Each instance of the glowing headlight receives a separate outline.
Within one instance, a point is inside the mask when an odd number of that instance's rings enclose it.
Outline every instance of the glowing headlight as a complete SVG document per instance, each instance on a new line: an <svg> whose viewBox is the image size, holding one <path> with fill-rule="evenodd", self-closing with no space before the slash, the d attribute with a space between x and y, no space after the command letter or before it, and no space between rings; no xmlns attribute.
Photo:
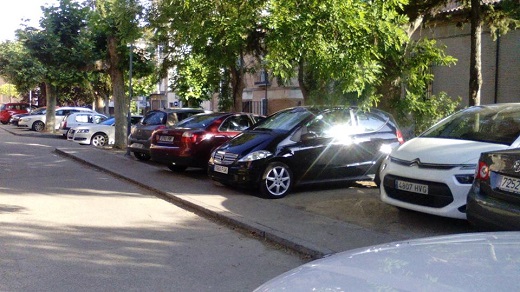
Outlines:
<svg viewBox="0 0 520 292"><path fill-rule="evenodd" d="M250 153L239 160L239 162L244 162L253 161L261 159L264 159L272 155L272 153L268 151L264 150L259 150L261 151L257 151Z"/></svg>
<svg viewBox="0 0 520 292"><path fill-rule="evenodd" d="M76 131L78 132L76 133L89 133L89 129L80 129Z"/></svg>

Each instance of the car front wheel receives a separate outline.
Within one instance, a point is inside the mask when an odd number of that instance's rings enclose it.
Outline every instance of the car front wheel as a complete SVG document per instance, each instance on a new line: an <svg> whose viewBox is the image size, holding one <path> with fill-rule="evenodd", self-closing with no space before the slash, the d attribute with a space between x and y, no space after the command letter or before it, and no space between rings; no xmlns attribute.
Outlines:
<svg viewBox="0 0 520 292"><path fill-rule="evenodd" d="M41 132L45 129L45 124L41 121L37 121L33 123L32 128L34 131Z"/></svg>
<svg viewBox="0 0 520 292"><path fill-rule="evenodd" d="M291 171L287 165L283 163L278 162L274 162L269 164L264 172L261 182L261 192L264 197L272 199L282 198L286 196L290 190L292 186L293 180L293 176Z"/></svg>
<svg viewBox="0 0 520 292"><path fill-rule="evenodd" d="M103 134L96 134L92 137L91 141L91 145L95 146L96 147L103 147L108 145L108 139L107 135Z"/></svg>

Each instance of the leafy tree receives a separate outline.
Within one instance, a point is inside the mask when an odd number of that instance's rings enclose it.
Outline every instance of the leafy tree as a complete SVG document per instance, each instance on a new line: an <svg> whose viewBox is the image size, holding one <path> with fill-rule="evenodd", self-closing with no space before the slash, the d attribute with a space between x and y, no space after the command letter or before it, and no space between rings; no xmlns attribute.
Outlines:
<svg viewBox="0 0 520 292"><path fill-rule="evenodd" d="M31 27L27 27L23 30L18 31L17 36L27 49L32 57L38 60L44 70L43 75L47 97L46 131L55 132L55 109L57 101L56 93L67 91L63 89L82 84L86 77L84 70L88 65L91 59L91 45L85 37L86 25L85 20L89 11L84 7L70 0L61 0L57 6L47 7L42 7L43 16L40 20L41 31Z"/></svg>
<svg viewBox="0 0 520 292"><path fill-rule="evenodd" d="M126 148L128 127L127 115L130 109L130 101L125 92L125 73L129 66L130 45L134 45L137 40L142 36L141 20L144 9L143 5L137 0L97 0L89 2L93 9L93 15L89 23L94 35L94 39L96 46L96 51L100 52L103 65L110 77L112 95L114 102L114 113L116 121L115 128L115 140L114 147L121 149ZM136 52L132 50L132 55ZM136 55L136 60L140 59Z"/></svg>
<svg viewBox="0 0 520 292"><path fill-rule="evenodd" d="M336 102L358 102L375 103L370 92L371 88L379 82L379 77L382 72L381 60L385 52L391 49L400 47L408 40L402 26L408 20L396 11L407 2L398 0L386 1L374 1L350 0L346 1L332 0L319 1L307 0L271 0L269 6L265 25L267 32L266 42L267 52L267 64L274 74L286 81L297 74L300 87L304 97L305 103L309 103L312 96L332 96ZM314 98L315 102L329 104L332 100Z"/></svg>
<svg viewBox="0 0 520 292"><path fill-rule="evenodd" d="M189 99L205 99L209 97L204 93L209 89L228 87L222 81L229 81L231 91L229 94L233 101L233 110L242 111L242 94L245 87L244 77L247 72L253 71L255 62L248 61L245 56L259 56L263 53L261 44L263 32L259 27L259 21L266 1L254 0L247 1L243 0L218 1L214 0L163 0L157 1L150 14L150 28L156 32L155 39L163 51L163 74L171 68L175 69L175 80L181 82L177 87L179 95ZM228 91L221 90L221 94Z"/></svg>

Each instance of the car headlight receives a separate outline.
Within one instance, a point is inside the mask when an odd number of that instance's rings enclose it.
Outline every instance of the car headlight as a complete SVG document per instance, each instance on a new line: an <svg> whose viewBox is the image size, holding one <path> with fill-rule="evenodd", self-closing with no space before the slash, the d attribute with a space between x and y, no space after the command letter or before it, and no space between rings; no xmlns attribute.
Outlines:
<svg viewBox="0 0 520 292"><path fill-rule="evenodd" d="M266 150L260 150L248 154L240 159L239 158L239 162L246 162L258 160L268 158L266 157L272 156L272 153Z"/></svg>
<svg viewBox="0 0 520 292"><path fill-rule="evenodd" d="M80 129L75 133L89 133L89 129Z"/></svg>

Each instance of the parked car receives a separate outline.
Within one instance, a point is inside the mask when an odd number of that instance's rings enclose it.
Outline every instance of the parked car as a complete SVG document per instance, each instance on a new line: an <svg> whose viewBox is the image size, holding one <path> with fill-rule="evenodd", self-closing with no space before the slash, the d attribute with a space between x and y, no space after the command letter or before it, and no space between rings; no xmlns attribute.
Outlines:
<svg viewBox="0 0 520 292"><path fill-rule="evenodd" d="M133 153L136 158L140 160L148 160L151 158L150 153L150 143L152 134L155 130L168 127L172 127L180 121L195 114L204 113L205 109L189 108L172 108L174 109L157 110L153 110L147 113L140 122L133 127L128 138L128 150Z"/></svg>
<svg viewBox="0 0 520 292"><path fill-rule="evenodd" d="M88 124L79 126L69 129L67 135L67 139L79 143L79 144L92 145L96 147L102 147L114 144L115 138L115 117L111 117L106 120L101 122L97 124ZM139 115L135 115L131 117L131 125L136 125L143 117Z"/></svg>
<svg viewBox="0 0 520 292"><path fill-rule="evenodd" d="M408 141L390 154L382 165L380 193L382 201L401 208L442 216L462 219L466 219L466 205L467 195L473 182L475 171L481 152L520 147L520 103L509 103L477 106L471 107L460 111L444 119L419 136Z"/></svg>
<svg viewBox="0 0 520 292"><path fill-rule="evenodd" d="M520 283L518 279L520 268L520 232L490 232L447 235L402 241L360 248L342 252L301 265L274 278L254 290L256 292L279 291L293 291L297 292L314 291L516 291L520 290Z"/></svg>
<svg viewBox="0 0 520 292"><path fill-rule="evenodd" d="M0 122L3 124L8 124L12 115L26 113L30 112L32 108L30 104L28 103L3 103L1 104L0 105Z"/></svg>
<svg viewBox="0 0 520 292"><path fill-rule="evenodd" d="M15 114L10 117L9 123L15 126L18 126L18 123L19 119L23 117L28 115L32 115L45 114L46 112L46 107L38 107L40 108L35 108L30 111L31 112L25 113Z"/></svg>
<svg viewBox="0 0 520 292"><path fill-rule="evenodd" d="M71 112L64 117L59 126L59 132L64 136L66 136L69 129L79 126L89 124L97 124L108 119L106 115L95 112Z"/></svg>
<svg viewBox="0 0 520 292"><path fill-rule="evenodd" d="M36 115L29 115L21 118L18 123L18 127L25 127L33 130L39 132L45 130L46 114L40 114ZM78 112L82 111L87 112L93 112L93 110L87 108L81 107L59 107L61 108L56 108L55 113L55 130L58 130L61 122L66 115L72 112Z"/></svg>
<svg viewBox="0 0 520 292"><path fill-rule="evenodd" d="M251 186L259 187L262 195L268 198L281 198L287 195L293 186L313 183L334 182L346 182L373 179L380 163L390 150L403 142L401 133L391 114L375 109L364 111L357 107L295 107L280 111L253 126L217 148L211 155L208 166L208 173L210 178L225 185Z"/></svg>
<svg viewBox="0 0 520 292"><path fill-rule="evenodd" d="M467 198L467 218L470 223L480 230L520 230L520 148L505 150L481 153L474 181Z"/></svg>
<svg viewBox="0 0 520 292"><path fill-rule="evenodd" d="M178 123L175 127L156 130L152 136L150 150L152 160L167 165L171 171L182 171L189 167L193 167L206 168L211 151L222 144L257 122L262 117L247 113L209 113L194 115Z"/></svg>

